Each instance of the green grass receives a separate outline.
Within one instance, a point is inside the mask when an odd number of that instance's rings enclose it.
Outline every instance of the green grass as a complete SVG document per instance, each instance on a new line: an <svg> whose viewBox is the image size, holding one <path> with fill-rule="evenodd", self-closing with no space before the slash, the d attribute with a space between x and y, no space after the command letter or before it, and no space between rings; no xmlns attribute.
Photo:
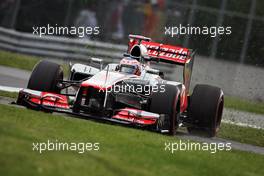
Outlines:
<svg viewBox="0 0 264 176"><path fill-rule="evenodd" d="M202 151L178 151L172 154L164 149L164 142L179 142L179 139L155 133L117 126L98 123L90 121L60 116L2 105L0 105L0 110L1 114L0 119L0 175L83 175L83 173L90 175L149 175L153 176L158 175L201 175L205 176L210 175L264 175L263 165L264 161L264 156L251 153L236 151L220 151L214 154ZM100 150L87 152L83 154L79 154L73 151L47 151L41 154L32 150L32 142L47 142L47 140L66 142L96 142L100 143Z"/></svg>
<svg viewBox="0 0 264 176"><path fill-rule="evenodd" d="M226 108L230 108L243 111L255 113L260 114L264 114L264 103L258 102L254 102L249 100L239 99L241 98L229 97L225 97L225 106Z"/></svg>
<svg viewBox="0 0 264 176"><path fill-rule="evenodd" d="M26 55L13 53L5 51L0 51L0 65L17 68L31 71L34 66L40 59L40 58L35 57Z"/></svg>
<svg viewBox="0 0 264 176"><path fill-rule="evenodd" d="M18 97L18 93L14 92L1 91L0 89L0 96L12 98L16 99Z"/></svg>
<svg viewBox="0 0 264 176"><path fill-rule="evenodd" d="M21 54L11 53L13 52L1 51L0 49L0 65L10 67L21 69L25 70L30 71L34 68L35 64L36 64L43 58ZM62 67L64 71L64 75L68 76L69 68L67 64L62 64Z"/></svg>
<svg viewBox="0 0 264 176"><path fill-rule="evenodd" d="M218 133L218 137L229 139L240 142L250 144L264 147L264 130L260 129L256 129L247 127L242 127L234 125L223 123L222 122L220 132ZM16 99L18 94L14 92L10 92L0 91L0 96L13 98Z"/></svg>
<svg viewBox="0 0 264 176"><path fill-rule="evenodd" d="M217 136L225 139L229 139L243 143L245 143L259 146L264 147L264 130L260 129L256 129L248 127L242 127L234 125L223 123L222 122L220 130Z"/></svg>

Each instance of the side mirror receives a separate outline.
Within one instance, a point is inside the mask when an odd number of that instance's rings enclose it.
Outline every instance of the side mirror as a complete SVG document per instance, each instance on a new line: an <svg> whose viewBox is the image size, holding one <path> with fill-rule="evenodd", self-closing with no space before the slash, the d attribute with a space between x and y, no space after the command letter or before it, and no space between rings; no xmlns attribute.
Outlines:
<svg viewBox="0 0 264 176"><path fill-rule="evenodd" d="M98 58L91 58L91 62L99 64L102 64L103 60Z"/></svg>
<svg viewBox="0 0 264 176"><path fill-rule="evenodd" d="M148 73L152 74L159 75L160 71L156 69L149 68L145 71Z"/></svg>
<svg viewBox="0 0 264 176"><path fill-rule="evenodd" d="M91 58L90 62L96 64L98 64L100 66L100 70L102 70L103 62L103 60L98 58Z"/></svg>

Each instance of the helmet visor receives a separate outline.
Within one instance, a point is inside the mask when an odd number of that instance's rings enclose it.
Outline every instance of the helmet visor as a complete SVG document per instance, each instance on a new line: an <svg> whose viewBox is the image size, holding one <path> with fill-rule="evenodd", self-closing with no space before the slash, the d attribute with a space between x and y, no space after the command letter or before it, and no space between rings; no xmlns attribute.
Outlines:
<svg viewBox="0 0 264 176"><path fill-rule="evenodd" d="M136 71L136 66L128 65L121 65L120 72L131 74L134 74Z"/></svg>

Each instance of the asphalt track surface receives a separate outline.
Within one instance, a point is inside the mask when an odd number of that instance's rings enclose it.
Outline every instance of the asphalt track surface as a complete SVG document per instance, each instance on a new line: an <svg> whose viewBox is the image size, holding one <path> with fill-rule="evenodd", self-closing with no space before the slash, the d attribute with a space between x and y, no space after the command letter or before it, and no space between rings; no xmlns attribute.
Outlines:
<svg viewBox="0 0 264 176"><path fill-rule="evenodd" d="M31 72L18 69L6 67L0 66L0 85L3 86L15 87L19 88L23 88L27 86L27 80L28 80L30 76L30 73Z"/></svg>
<svg viewBox="0 0 264 176"><path fill-rule="evenodd" d="M18 69L0 66L0 89L4 88L5 89L19 88L23 88L27 86L27 81L30 75L30 73L31 72ZM261 115L230 110L225 110L223 120L225 122L242 126L247 126L255 128L264 128L264 117ZM228 140L215 137L216 138L206 138L197 136L193 136L185 133L179 133L177 136L184 139L211 143L211 142L220 143L231 143L232 145L232 149L236 149L238 150L252 152L264 155L264 148L247 144L240 143L235 141ZM0 97L0 104L6 104L10 105L10 103L15 100L8 98Z"/></svg>

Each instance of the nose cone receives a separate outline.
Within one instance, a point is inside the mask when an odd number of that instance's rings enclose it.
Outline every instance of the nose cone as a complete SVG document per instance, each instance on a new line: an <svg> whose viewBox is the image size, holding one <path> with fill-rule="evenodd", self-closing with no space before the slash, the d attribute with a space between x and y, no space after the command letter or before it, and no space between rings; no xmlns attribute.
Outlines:
<svg viewBox="0 0 264 176"><path fill-rule="evenodd" d="M107 71L103 70L95 75L89 79L85 81L80 85L83 87L87 87L91 86L98 89L106 89L114 85L118 82L127 79L132 78L136 78L136 76L135 75L131 75L125 74L118 72L110 72L110 70L107 74Z"/></svg>

